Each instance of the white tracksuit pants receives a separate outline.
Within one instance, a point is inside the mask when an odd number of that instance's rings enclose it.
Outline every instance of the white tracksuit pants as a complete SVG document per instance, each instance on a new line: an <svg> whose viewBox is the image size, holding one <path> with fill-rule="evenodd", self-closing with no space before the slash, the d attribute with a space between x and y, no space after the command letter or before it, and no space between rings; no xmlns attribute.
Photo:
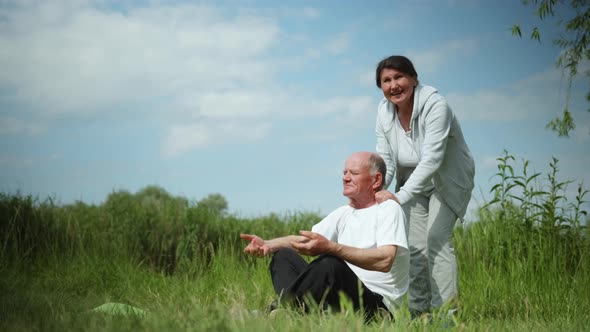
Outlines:
<svg viewBox="0 0 590 332"><path fill-rule="evenodd" d="M435 190L430 196L418 195L412 200L403 206L404 210L408 219L409 227L410 265L410 285L408 295L409 309L427 313L431 307L438 308L448 301L456 298L458 291L458 270L451 239L457 216L440 198L440 194Z"/></svg>

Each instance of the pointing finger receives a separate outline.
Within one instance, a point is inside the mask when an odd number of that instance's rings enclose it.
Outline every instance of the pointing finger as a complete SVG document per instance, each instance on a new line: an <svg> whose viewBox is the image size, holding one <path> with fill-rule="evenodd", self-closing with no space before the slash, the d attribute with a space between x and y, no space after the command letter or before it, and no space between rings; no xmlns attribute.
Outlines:
<svg viewBox="0 0 590 332"><path fill-rule="evenodd" d="M245 240L250 241L254 238L254 236L250 234L240 234L240 238Z"/></svg>

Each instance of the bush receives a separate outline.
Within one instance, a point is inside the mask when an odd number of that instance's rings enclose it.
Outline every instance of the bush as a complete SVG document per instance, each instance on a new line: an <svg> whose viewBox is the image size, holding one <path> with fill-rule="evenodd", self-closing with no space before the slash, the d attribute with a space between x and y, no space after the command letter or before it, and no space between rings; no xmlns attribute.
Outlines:
<svg viewBox="0 0 590 332"><path fill-rule="evenodd" d="M64 225L57 218L57 208L50 198L41 203L31 196L11 195L0 193L0 261L7 262L15 259L21 262L30 262L40 256L49 254L62 255L73 241L68 232L64 229Z"/></svg>
<svg viewBox="0 0 590 332"><path fill-rule="evenodd" d="M282 217L275 214L253 219L240 219L228 214L225 207L217 203L226 202L222 195L215 194L190 206L186 198L173 196L158 186L149 186L134 194L124 190L112 192L101 206L87 205L81 202L58 207L51 199L41 203L30 197L1 194L0 199L1 259L11 257L20 261L36 259L49 254L56 256L82 254L106 257L125 257L133 262L167 274L178 273L199 273L207 269L216 253L222 249L240 255L245 244L239 237L239 233L250 232L269 238L295 233L301 229L308 229L321 218L315 213L296 213Z"/></svg>

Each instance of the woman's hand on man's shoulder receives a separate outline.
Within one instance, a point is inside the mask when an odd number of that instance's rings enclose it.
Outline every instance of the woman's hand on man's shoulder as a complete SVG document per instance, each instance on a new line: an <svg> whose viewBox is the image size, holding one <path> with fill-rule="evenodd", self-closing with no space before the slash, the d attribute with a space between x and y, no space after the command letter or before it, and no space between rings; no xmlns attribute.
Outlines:
<svg viewBox="0 0 590 332"><path fill-rule="evenodd" d="M386 190L381 190L375 194L375 198L378 203L380 203L384 202L388 200L392 200L398 203L399 205L399 202L396 196L392 193Z"/></svg>

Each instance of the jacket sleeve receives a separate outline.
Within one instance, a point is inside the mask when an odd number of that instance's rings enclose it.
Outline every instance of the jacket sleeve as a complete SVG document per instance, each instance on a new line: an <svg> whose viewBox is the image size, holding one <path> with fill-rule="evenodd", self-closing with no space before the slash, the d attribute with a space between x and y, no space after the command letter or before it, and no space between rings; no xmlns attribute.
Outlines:
<svg viewBox="0 0 590 332"><path fill-rule="evenodd" d="M379 107L378 112L375 131L376 133L377 144L376 145L376 152L383 158L386 165L386 171L385 178L384 189L386 189L391 185L395 172L395 165L394 160L391 154L391 149L390 144L386 137L385 131L383 127L382 121L380 121L381 115L381 107L385 107L382 102Z"/></svg>
<svg viewBox="0 0 590 332"><path fill-rule="evenodd" d="M420 116L424 116L424 137L421 143L421 155L420 160L416 168L405 183L396 194L396 196L401 204L408 202L418 193L431 184L431 180L434 175L441 166L445 156L446 146L452 122L452 113L445 99L440 96L434 100L425 104L426 109L421 112Z"/></svg>

